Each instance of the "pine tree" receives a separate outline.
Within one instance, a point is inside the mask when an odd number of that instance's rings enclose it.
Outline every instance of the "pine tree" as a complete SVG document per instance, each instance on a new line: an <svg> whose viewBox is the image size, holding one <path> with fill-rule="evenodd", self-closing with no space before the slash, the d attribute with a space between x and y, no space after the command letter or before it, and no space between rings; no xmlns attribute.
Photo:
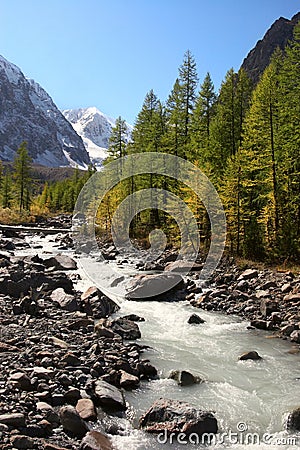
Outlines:
<svg viewBox="0 0 300 450"><path fill-rule="evenodd" d="M31 179L30 175L31 167L31 159L28 154L27 147L27 143L24 141L20 146L17 151L16 157L14 161L14 174L16 194L17 202L19 210L25 209L29 210L31 199L30 200L31 189Z"/></svg>
<svg viewBox="0 0 300 450"><path fill-rule="evenodd" d="M211 122L215 113L215 109L216 95L214 90L214 86L209 73L208 72L200 88L199 94L196 100L191 124L192 132L192 137L191 139L194 152L197 159L201 164L202 167L208 156L210 145L210 136Z"/></svg>

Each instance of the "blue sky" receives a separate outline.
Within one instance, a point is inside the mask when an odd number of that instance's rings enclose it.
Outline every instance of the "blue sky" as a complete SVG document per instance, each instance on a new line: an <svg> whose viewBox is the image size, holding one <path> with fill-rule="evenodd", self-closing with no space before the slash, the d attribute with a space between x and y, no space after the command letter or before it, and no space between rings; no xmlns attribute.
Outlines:
<svg viewBox="0 0 300 450"><path fill-rule="evenodd" d="M107 0L0 0L0 54L20 67L26 76L34 79L44 87L60 109L93 106L113 117L120 115L133 124L147 91L153 89L161 100L166 99L172 87L185 52L188 48L195 55L200 81L204 78L206 71L210 72L217 88L230 67L238 69L243 59L272 23L281 16L291 18L300 8L300 0Z"/></svg>

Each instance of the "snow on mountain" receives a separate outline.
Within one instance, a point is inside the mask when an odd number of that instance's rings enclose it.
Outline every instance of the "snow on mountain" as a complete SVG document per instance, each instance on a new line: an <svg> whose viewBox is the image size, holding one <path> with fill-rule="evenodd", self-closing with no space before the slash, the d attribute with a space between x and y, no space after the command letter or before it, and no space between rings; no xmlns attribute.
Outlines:
<svg viewBox="0 0 300 450"><path fill-rule="evenodd" d="M81 168L87 168L90 160L82 140L56 106L51 98L43 88L33 80L27 79L18 67L0 56L0 159L7 161L13 160L17 149L23 140L27 141L29 153L35 163L53 167L64 166L77 166Z"/></svg>
<svg viewBox="0 0 300 450"><path fill-rule="evenodd" d="M92 162L98 167L102 165L102 161L107 157L107 151L112 128L115 126L115 119L111 118L107 116L95 107L91 107L87 108L71 109L62 111L67 120L71 123L74 129L83 140L84 144ZM128 142L131 138L132 126L126 123L128 130Z"/></svg>

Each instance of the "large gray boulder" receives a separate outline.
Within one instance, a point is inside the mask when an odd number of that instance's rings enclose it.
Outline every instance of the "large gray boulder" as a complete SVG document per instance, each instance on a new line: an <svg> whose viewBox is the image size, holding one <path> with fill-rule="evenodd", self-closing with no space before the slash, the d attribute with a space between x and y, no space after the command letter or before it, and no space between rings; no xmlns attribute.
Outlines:
<svg viewBox="0 0 300 450"><path fill-rule="evenodd" d="M126 409L126 405L122 391L110 384L102 380L98 380L95 384L95 400L99 405L108 408L106 409L121 411Z"/></svg>
<svg viewBox="0 0 300 450"><path fill-rule="evenodd" d="M144 275L136 277L129 285L128 284L126 298L129 300L156 300L162 298L167 295L177 290L182 289L184 285L184 281L181 275L177 273L167 272L157 275Z"/></svg>
<svg viewBox="0 0 300 450"><path fill-rule="evenodd" d="M140 427L146 431L152 433L156 433L167 432L168 435L172 433L178 434L183 433L188 436L194 433L201 437L205 433L217 433L218 429L217 420L211 412L199 410L184 402L160 398L150 408L140 419Z"/></svg>

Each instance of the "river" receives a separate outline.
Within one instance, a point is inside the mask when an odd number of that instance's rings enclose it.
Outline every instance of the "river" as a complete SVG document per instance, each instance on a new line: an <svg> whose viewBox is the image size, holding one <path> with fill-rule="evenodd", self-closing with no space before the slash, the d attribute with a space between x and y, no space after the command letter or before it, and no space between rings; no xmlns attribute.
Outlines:
<svg viewBox="0 0 300 450"><path fill-rule="evenodd" d="M131 392L126 392L126 398L131 406L128 412L132 425L129 420L119 419L119 424L125 428L122 436L114 436L112 439L118 450L170 450L204 448L246 450L268 448L297 449L300 444L300 434L295 435L284 432L284 421L288 412L300 406L299 392L300 378L300 356L288 353L292 345L282 340L271 338L267 332L255 330L247 330L248 323L237 317L197 310L185 302L172 303L147 301L137 302L122 300L116 293L115 298L121 306L118 316L133 313L145 317L145 322L138 323L143 337L138 342L152 347L143 354L158 370L161 379L148 382L143 382L139 388ZM218 421L220 434L227 433L224 443L216 442L208 447L186 443L159 443L155 436L147 434L137 429L138 418L160 397L184 401L200 409L213 411ZM174 369L185 369L202 378L205 382L189 387L179 387L175 381L168 379L168 373ZM259 361L238 361L239 355L250 350L255 350L264 358ZM101 274L105 277L106 264L92 260L90 272ZM53 237L43 238L43 251L57 252ZM187 323L189 316L196 311L206 322L200 325L191 325ZM80 270L81 280L78 284L78 288L83 289L93 284L81 267ZM37 237L29 237L28 241L33 248L42 242ZM252 439L259 439L260 443L252 445Z"/></svg>

